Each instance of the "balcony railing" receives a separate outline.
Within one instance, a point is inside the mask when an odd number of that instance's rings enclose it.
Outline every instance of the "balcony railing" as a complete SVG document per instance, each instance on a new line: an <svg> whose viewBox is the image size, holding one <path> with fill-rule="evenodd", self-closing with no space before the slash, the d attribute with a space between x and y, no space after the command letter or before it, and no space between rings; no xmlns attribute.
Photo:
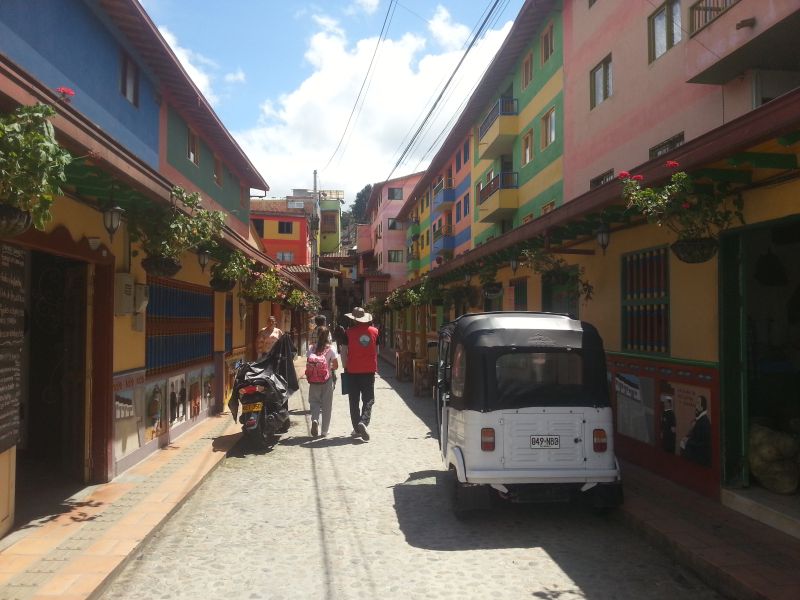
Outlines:
<svg viewBox="0 0 800 600"><path fill-rule="evenodd" d="M433 195L435 196L444 189L451 189L453 186L453 182L452 178L444 178L435 185L433 189Z"/></svg>
<svg viewBox="0 0 800 600"><path fill-rule="evenodd" d="M417 251L407 251L406 256L406 260L408 261L419 260L419 252Z"/></svg>
<svg viewBox="0 0 800 600"><path fill-rule="evenodd" d="M518 172L505 172L497 175L484 187L480 190L479 197L479 205L484 203L491 195L501 189L514 189L518 188Z"/></svg>
<svg viewBox="0 0 800 600"><path fill-rule="evenodd" d="M479 131L479 139L481 139L491 127L495 120L502 115L518 115L518 100L514 98L500 98L495 104L486 116L480 126Z"/></svg>
<svg viewBox="0 0 800 600"><path fill-rule="evenodd" d="M445 225L436 230L433 235L433 239L434 241L438 240L443 237L448 237L452 235L452 229L450 225Z"/></svg>
<svg viewBox="0 0 800 600"><path fill-rule="evenodd" d="M737 4L740 0L700 0L690 7L690 34L693 34L705 27L720 16L724 12L733 5Z"/></svg>

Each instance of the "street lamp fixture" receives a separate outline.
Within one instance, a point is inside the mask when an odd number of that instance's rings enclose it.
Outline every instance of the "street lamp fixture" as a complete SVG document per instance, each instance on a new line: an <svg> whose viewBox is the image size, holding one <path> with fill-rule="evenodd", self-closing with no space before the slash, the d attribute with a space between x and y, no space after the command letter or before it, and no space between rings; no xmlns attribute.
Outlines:
<svg viewBox="0 0 800 600"><path fill-rule="evenodd" d="M610 230L609 225L605 222L601 222L596 232L596 239L597 243L603 251L603 255L606 255L606 250L610 242Z"/></svg>

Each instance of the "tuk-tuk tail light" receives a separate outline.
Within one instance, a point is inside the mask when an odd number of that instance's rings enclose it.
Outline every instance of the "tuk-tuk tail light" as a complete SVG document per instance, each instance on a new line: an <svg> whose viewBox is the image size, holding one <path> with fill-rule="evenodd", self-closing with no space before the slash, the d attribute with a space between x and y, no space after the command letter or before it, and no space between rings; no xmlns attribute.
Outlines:
<svg viewBox="0 0 800 600"><path fill-rule="evenodd" d="M593 448L595 452L603 452L607 451L608 446L607 439L607 435L605 429L593 429Z"/></svg>
<svg viewBox="0 0 800 600"><path fill-rule="evenodd" d="M481 428L481 451L495 451L495 430L492 428Z"/></svg>

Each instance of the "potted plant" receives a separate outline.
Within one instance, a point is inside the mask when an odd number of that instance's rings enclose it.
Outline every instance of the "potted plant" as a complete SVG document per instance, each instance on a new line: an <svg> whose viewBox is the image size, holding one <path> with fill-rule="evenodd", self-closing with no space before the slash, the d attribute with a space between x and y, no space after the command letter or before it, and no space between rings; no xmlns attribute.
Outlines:
<svg viewBox="0 0 800 600"><path fill-rule="evenodd" d="M252 274L243 284L239 295L246 300L256 303L268 301L278 300L281 293L284 289L281 280L276 271L271 268L262 272Z"/></svg>
<svg viewBox="0 0 800 600"><path fill-rule="evenodd" d="M215 246L222 235L225 219L224 213L200 208L200 194L188 192L180 186L174 186L171 193L172 203L167 206L151 202L133 204L127 211L129 228L131 240L139 243L147 256L142 261L142 266L147 273L156 276L174 276L181 268L180 257L186 251L201 246L206 248Z"/></svg>
<svg viewBox="0 0 800 600"><path fill-rule="evenodd" d="M585 267L574 265L569 265L563 258L556 256L542 247L531 247L522 251L523 263L541 276L554 284L564 286L566 292L574 297L582 297L585 303L592 299L594 291L593 285L585 278Z"/></svg>
<svg viewBox="0 0 800 600"><path fill-rule="evenodd" d="M32 225L41 231L51 219L50 209L55 195L62 193L60 186L66 179L65 170L72 160L71 154L57 144L51 120L57 112L49 105L37 104L32 106L18 107L13 113L0 117L0 236L7 237L21 234Z"/></svg>
<svg viewBox="0 0 800 600"><path fill-rule="evenodd" d="M251 273L254 263L238 250L228 250L223 251L219 262L211 267L211 276L209 284L212 289L221 292L227 292L232 290L238 282L244 281Z"/></svg>
<svg viewBox="0 0 800 600"><path fill-rule="evenodd" d="M716 184L707 191L695 187L690 176L685 171L674 171L669 183L661 187L642 187L643 177L623 171L617 176L623 181L623 195L629 206L660 226L665 226L677 234L677 240L670 247L680 260L690 263L706 262L717 253L719 233L730 227L735 221L744 224L742 195L732 191L727 183ZM670 168L677 168L680 163L668 160L664 165Z"/></svg>

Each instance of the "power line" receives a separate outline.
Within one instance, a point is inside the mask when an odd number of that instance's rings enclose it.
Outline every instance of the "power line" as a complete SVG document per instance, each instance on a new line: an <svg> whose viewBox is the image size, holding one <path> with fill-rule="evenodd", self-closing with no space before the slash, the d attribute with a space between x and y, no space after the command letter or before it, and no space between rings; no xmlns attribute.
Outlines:
<svg viewBox="0 0 800 600"><path fill-rule="evenodd" d="M368 79L374 63L378 50L388 31L388 25L390 24L395 0L391 0L386 13L382 27L366 73L360 89L339 141L334 151L323 169L323 171L328 167L341 146L359 102L363 91Z"/></svg>
<svg viewBox="0 0 800 600"><path fill-rule="evenodd" d="M427 123L450 83L456 74L480 35L500 1L501 0L495 0L489 12L482 22L478 32L474 35L462 57L452 73L427 115L414 134L410 142L385 180L389 180L397 168L401 164L419 135L423 128Z"/></svg>

